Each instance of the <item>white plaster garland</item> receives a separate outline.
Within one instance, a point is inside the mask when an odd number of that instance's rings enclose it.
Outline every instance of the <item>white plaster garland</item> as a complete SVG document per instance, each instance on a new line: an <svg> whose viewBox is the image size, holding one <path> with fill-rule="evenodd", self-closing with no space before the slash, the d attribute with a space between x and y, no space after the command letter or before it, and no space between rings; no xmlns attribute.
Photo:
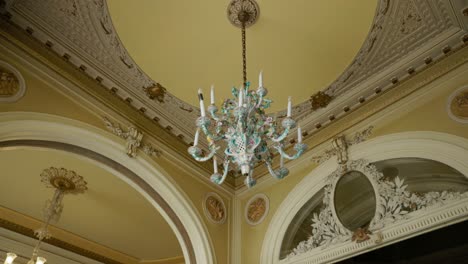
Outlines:
<svg viewBox="0 0 468 264"><path fill-rule="evenodd" d="M139 148L146 154L150 156L158 156L162 153L160 151L150 144L146 143L141 143L144 135L139 130L132 126L127 129L129 130L123 130L119 124L113 123L106 117L103 118L106 128L114 134L126 140L126 145L127 155L131 157L136 157L137 153L137 149Z"/></svg>
<svg viewBox="0 0 468 264"><path fill-rule="evenodd" d="M406 190L407 186L398 176L393 179L387 179L374 165L363 159L347 162L346 169L340 167L327 177L324 189L323 208L318 214L313 214L312 221L312 236L298 244L288 256L290 258L310 251L318 247L325 248L331 245L346 242L351 240L353 232L345 228L341 223L336 215L333 201L334 193L338 181L346 172L353 171L357 171L363 173L369 180L373 186L376 197L376 212L366 231L371 235L368 237L373 239L377 242L382 242L383 237L379 231L384 228L398 224L399 221L408 219L412 217L413 213L420 210L433 209L468 197L468 192L463 193L446 191L438 192L429 192L422 194L413 193Z"/></svg>
<svg viewBox="0 0 468 264"><path fill-rule="evenodd" d="M349 146L355 145L365 141L366 140L371 136L373 128L375 127L371 126L370 126L365 129L361 131L356 132L350 140L345 140L346 145ZM320 154L311 158L311 161L320 164L326 161L339 152L336 148L331 148L325 150Z"/></svg>

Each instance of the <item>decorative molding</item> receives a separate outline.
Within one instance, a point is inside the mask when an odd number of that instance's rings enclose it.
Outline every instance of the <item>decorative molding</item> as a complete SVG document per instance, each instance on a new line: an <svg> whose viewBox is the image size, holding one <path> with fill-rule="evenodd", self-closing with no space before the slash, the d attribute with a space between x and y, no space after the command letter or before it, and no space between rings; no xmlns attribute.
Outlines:
<svg viewBox="0 0 468 264"><path fill-rule="evenodd" d="M137 154L137 149L141 149L144 153L150 156L154 156L159 157L161 152L150 144L146 143L142 143L143 135L136 127L130 126L127 130L123 130L119 124L113 123L106 117L103 118L106 128L114 134L125 140L126 140L126 152L128 156L134 158Z"/></svg>
<svg viewBox="0 0 468 264"><path fill-rule="evenodd" d="M227 11L228 20L236 27L242 27L242 21L240 21L239 16L244 12L246 13L247 17L246 21L243 23L246 28L254 24L258 20L260 13L260 8L255 0L231 0L228 6Z"/></svg>
<svg viewBox="0 0 468 264"><path fill-rule="evenodd" d="M345 136L341 136L335 137L332 141L334 147L329 149L324 150L323 153L320 154L311 158L311 161L320 164L328 160L333 156L337 155L339 157L344 156L342 155L343 149L338 148L338 143L343 146L345 151L347 147L361 143L368 139L372 135L373 126L369 126L369 127L361 131L355 132L351 140L346 140ZM347 161L343 161L342 164Z"/></svg>
<svg viewBox="0 0 468 264"><path fill-rule="evenodd" d="M11 65L3 61L0 61L0 103L5 102L15 102L19 100L24 94L26 89L25 81L23 77L17 69Z"/></svg>
<svg viewBox="0 0 468 264"><path fill-rule="evenodd" d="M144 89L147 95L150 99L156 99L158 102L163 103L164 101L165 96L167 92L166 88L164 88L161 84L157 83L155 83L155 84L151 86Z"/></svg>
<svg viewBox="0 0 468 264"><path fill-rule="evenodd" d="M203 202L203 210L205 214L205 217L210 221L215 224L222 224L226 221L227 215L227 210L222 198L217 194L213 192L211 192L206 194L204 199Z"/></svg>
<svg viewBox="0 0 468 264"><path fill-rule="evenodd" d="M359 243L349 241L345 244L330 247L319 252L315 251L307 253L294 259L280 260L282 242L289 225L302 206L326 185L326 177L336 171L336 161L328 160L317 167L300 181L281 203L272 218L266 231L261 252L260 263L270 264L285 263L328 263L357 255L361 252L391 243L463 220L468 218L468 204L466 199L457 203L439 208L432 212L426 212L426 210L417 210L413 218L400 223L399 226L382 229L383 241L379 244L374 244L380 241L382 237L375 235L376 242L372 239ZM468 139L444 133L425 131L415 131L413 132L405 132L376 137L353 147L349 149L349 157L354 160L363 159L373 162L402 157L409 157L429 159L446 164L463 174L468 176Z"/></svg>
<svg viewBox="0 0 468 264"><path fill-rule="evenodd" d="M454 91L448 98L446 110L450 118L456 121L464 124L468 123L468 86L464 86Z"/></svg>
<svg viewBox="0 0 468 264"><path fill-rule="evenodd" d="M269 201L268 197L264 194L263 193L259 193L250 198L247 202L245 206L244 215L246 222L250 225L254 226L260 224L265 218L268 214L269 210Z"/></svg>
<svg viewBox="0 0 468 264"><path fill-rule="evenodd" d="M321 91L318 92L311 96L310 103L311 101L311 109L315 111L316 110L327 107L330 102L332 101L333 97Z"/></svg>
<svg viewBox="0 0 468 264"><path fill-rule="evenodd" d="M348 162L344 171L342 167L340 167L327 177L326 184L324 188L323 208L318 214L314 213L312 220L312 236L307 240L300 242L294 250L287 257L291 258L313 250L319 247L323 250L330 246L356 240L357 243L364 242L372 237L382 243L381 231L386 228L397 226L403 221L409 220L413 217L415 212L420 210L433 211L461 200L468 200L468 192L463 193L447 191L437 192L433 191L422 194L414 193L408 191L403 179L396 177L392 180L386 179L383 174L376 167L366 160L361 159ZM355 230L349 230L342 224L334 206L334 199L337 184L341 177L346 177L345 172L356 171L361 173L366 176L373 186L376 199L376 211L368 227Z"/></svg>
<svg viewBox="0 0 468 264"><path fill-rule="evenodd" d="M79 175L74 171L63 168L49 167L51 168L44 169L40 175L41 179L41 182L45 184L47 188L53 188L60 189L63 193L68 194L79 194L84 193L87 189L87 183L80 174Z"/></svg>

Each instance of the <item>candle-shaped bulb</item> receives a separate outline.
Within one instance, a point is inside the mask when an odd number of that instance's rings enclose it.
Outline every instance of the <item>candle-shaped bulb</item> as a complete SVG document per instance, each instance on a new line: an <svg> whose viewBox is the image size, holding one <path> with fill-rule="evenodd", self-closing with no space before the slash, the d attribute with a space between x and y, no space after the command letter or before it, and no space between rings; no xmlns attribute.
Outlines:
<svg viewBox="0 0 468 264"><path fill-rule="evenodd" d="M239 92L238 99L239 100L238 105L240 108L243 104L243 86L242 86Z"/></svg>
<svg viewBox="0 0 468 264"><path fill-rule="evenodd" d="M200 105L201 116L203 117L205 116L205 112L204 103L202 89L200 88L199 87L198 94Z"/></svg>
<svg viewBox="0 0 468 264"><path fill-rule="evenodd" d="M298 136L298 143L301 143L302 141L302 131L300 126L299 125L297 130Z"/></svg>
<svg viewBox="0 0 468 264"><path fill-rule="evenodd" d="M263 71L260 71L259 78L259 87L263 87Z"/></svg>
<svg viewBox="0 0 468 264"><path fill-rule="evenodd" d="M214 89L214 85L211 85L211 105L214 105L215 104Z"/></svg>
<svg viewBox="0 0 468 264"><path fill-rule="evenodd" d="M7 254L4 264L12 264L15 259L16 259L17 255L13 253L7 253Z"/></svg>
<svg viewBox="0 0 468 264"><path fill-rule="evenodd" d="M43 257L37 257L36 262L36 264L42 264L46 263L46 259Z"/></svg>
<svg viewBox="0 0 468 264"><path fill-rule="evenodd" d="M199 129L197 129L195 135L194 142L194 146L197 146L198 145L199 133Z"/></svg>
<svg viewBox="0 0 468 264"><path fill-rule="evenodd" d="M287 117L291 117L292 106L291 97L290 95L288 98L287 113Z"/></svg>
<svg viewBox="0 0 468 264"><path fill-rule="evenodd" d="M218 173L218 169L217 158L215 155L213 158L213 162L214 172L215 174Z"/></svg>

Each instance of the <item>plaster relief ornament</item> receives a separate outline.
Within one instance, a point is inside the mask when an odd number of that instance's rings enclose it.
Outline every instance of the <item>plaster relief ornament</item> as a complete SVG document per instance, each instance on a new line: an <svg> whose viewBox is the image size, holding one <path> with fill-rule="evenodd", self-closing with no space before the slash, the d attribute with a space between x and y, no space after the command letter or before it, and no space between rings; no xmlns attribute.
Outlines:
<svg viewBox="0 0 468 264"><path fill-rule="evenodd" d="M223 201L221 197L215 193L208 193L205 198L203 205L204 213L205 211L205 216L212 222L216 224L223 224L226 218L226 208Z"/></svg>
<svg viewBox="0 0 468 264"><path fill-rule="evenodd" d="M449 116L454 120L461 123L468 123L468 86L464 86L456 90L448 97L447 106L447 111Z"/></svg>
<svg viewBox="0 0 468 264"><path fill-rule="evenodd" d="M351 241L358 243L371 239L377 244L382 242L383 238L381 231L382 229L397 225L402 222L412 218L418 212L432 210L460 200L468 198L468 192L460 193L461 192L443 191L439 192L433 191L425 193L416 193L408 191L404 179L400 179L398 176L393 179L388 179L371 163L365 160L361 159L347 162L344 168L340 166L326 178L326 183L324 187L323 209L318 213L314 213L312 217L311 236L306 240L300 242L287 257L289 258L306 253L320 247L322 250L330 246ZM376 211L374 216L368 225L352 231L344 227L337 216L334 207L333 201L335 188L338 181L345 173L351 171L356 171L364 174L373 185L376 198Z"/></svg>
<svg viewBox="0 0 468 264"><path fill-rule="evenodd" d="M347 147L358 144L368 139L372 133L374 126L369 126L369 127L361 131L356 132L351 139L347 140L344 135L336 137L332 141L332 148L327 149L320 154L311 158L311 161L320 164L326 161L332 157L332 156L336 155L339 164L344 164L348 161L347 152Z"/></svg>
<svg viewBox="0 0 468 264"><path fill-rule="evenodd" d="M249 199L249 200L246 205L245 212L245 217L247 222L251 225L256 225L262 222L268 213L269 209L269 200L267 196L263 194L258 194Z"/></svg>
<svg viewBox="0 0 468 264"><path fill-rule="evenodd" d="M0 69L0 97L10 97L15 95L19 90L19 84L18 80L14 74L6 71L2 69Z"/></svg>
<svg viewBox="0 0 468 264"><path fill-rule="evenodd" d="M150 144L142 143L143 133L133 126L129 127L127 131L123 130L119 124L114 124L106 117L103 118L106 127L110 131L121 138L126 140L126 152L129 157L136 157L138 148L140 149L146 154L150 156L158 156L162 153Z"/></svg>

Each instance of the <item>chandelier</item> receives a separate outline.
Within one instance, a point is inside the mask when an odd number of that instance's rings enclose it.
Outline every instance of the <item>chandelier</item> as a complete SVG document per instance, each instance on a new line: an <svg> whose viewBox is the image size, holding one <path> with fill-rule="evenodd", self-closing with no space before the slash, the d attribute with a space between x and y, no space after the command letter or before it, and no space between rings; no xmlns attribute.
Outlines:
<svg viewBox="0 0 468 264"><path fill-rule="evenodd" d="M291 96L288 99L287 114L281 123L282 129L278 128L277 119L265 113L272 101L266 98L268 91L263 85L263 75L260 71L258 87L255 91L249 89L251 84L247 81L246 44L246 27L250 26L256 22L259 14L259 8L255 0L232 0L228 7L228 17L232 24L241 28L242 39L243 83L239 88L233 87L231 91L234 98L230 99L225 99L221 106L220 112L215 104L214 87L211 87L211 103L208 107L208 116L205 110L203 93L199 88L198 93L201 115L196 121L197 128L193 146L189 147L188 152L194 159L201 162L213 160L214 173L210 177L211 181L217 184L222 184L226 178L231 163L236 164L238 169L245 178L244 182L249 188L255 185L256 181L253 177L253 172L256 165L263 162L272 176L278 179L282 179L289 174L289 170L284 167L284 159L297 159L307 148L306 144L302 143L301 127L297 127L297 142L294 146L295 154L291 155L285 152L285 140L289 133L296 127L296 123L292 118ZM200 129L207 138L209 150L205 157L198 144ZM224 149L223 174L218 172L217 152L223 145ZM280 166L275 171L272 164L275 151L280 155Z"/></svg>
<svg viewBox="0 0 468 264"><path fill-rule="evenodd" d="M34 232L34 233L37 238L37 242L34 248L30 259L26 264L44 264L47 260L43 257L39 256L40 247L44 239L49 239L51 235L48 229L51 223L59 221L63 208L63 199L65 194L77 194L84 193L87 189L87 184L82 177L73 171L60 168L51 167L46 169L40 174L41 180L48 188L56 188L52 199L47 201L43 212L44 214L44 221L42 226ZM10 252L6 256L4 264L12 264L18 255Z"/></svg>

